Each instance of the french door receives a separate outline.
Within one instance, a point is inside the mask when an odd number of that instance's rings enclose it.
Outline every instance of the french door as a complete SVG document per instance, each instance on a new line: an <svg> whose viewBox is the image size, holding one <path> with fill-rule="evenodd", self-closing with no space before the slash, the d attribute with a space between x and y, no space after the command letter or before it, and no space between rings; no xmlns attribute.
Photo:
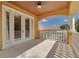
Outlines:
<svg viewBox="0 0 79 59"><path fill-rule="evenodd" d="M13 9L6 6L3 6L3 17L2 15L3 19L2 24L3 29L2 27L3 33L3 49L18 43L23 42L27 40L29 40L33 38L34 34L34 27L33 18L25 14Z"/></svg>

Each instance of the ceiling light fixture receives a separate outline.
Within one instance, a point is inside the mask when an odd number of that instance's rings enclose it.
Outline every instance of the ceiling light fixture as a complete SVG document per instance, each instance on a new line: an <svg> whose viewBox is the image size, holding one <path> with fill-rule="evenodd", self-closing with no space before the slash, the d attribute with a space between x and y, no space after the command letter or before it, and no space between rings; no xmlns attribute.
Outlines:
<svg viewBox="0 0 79 59"><path fill-rule="evenodd" d="M42 5L41 1L38 1L37 4L37 8L41 8L42 6Z"/></svg>

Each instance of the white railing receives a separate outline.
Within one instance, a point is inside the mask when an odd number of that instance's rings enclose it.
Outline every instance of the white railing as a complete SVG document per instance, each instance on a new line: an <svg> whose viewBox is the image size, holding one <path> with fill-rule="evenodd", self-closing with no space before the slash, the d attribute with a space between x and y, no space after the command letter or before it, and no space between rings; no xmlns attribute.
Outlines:
<svg viewBox="0 0 79 59"><path fill-rule="evenodd" d="M45 39L50 39L60 41L66 43L67 43L67 31L49 31L51 30L47 31L49 30L43 30L45 31L40 31L40 38Z"/></svg>
<svg viewBox="0 0 79 59"><path fill-rule="evenodd" d="M78 32L74 33L73 31L73 35L72 46L73 47L78 58L79 58L79 33Z"/></svg>

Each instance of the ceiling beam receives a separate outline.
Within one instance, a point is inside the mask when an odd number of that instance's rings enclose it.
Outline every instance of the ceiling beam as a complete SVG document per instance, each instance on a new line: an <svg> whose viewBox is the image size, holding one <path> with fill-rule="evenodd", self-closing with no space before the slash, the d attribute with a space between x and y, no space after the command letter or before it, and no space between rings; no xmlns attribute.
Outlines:
<svg viewBox="0 0 79 59"><path fill-rule="evenodd" d="M56 11L52 11L41 15L37 17L39 17L39 20L43 18L46 18L57 15L69 15L69 8L64 8L66 9L61 9Z"/></svg>

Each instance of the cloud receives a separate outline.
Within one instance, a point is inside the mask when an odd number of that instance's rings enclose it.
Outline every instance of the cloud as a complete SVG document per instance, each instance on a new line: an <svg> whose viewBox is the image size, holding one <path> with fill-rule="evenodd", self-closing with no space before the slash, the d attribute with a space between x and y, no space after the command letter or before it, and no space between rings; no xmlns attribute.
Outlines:
<svg viewBox="0 0 79 59"><path fill-rule="evenodd" d="M48 21L45 19L40 20L43 22L44 22Z"/></svg>
<svg viewBox="0 0 79 59"><path fill-rule="evenodd" d="M68 22L68 20L66 19L64 19L64 22Z"/></svg>
<svg viewBox="0 0 79 59"><path fill-rule="evenodd" d="M39 26L39 30L44 30L48 28L45 26Z"/></svg>

